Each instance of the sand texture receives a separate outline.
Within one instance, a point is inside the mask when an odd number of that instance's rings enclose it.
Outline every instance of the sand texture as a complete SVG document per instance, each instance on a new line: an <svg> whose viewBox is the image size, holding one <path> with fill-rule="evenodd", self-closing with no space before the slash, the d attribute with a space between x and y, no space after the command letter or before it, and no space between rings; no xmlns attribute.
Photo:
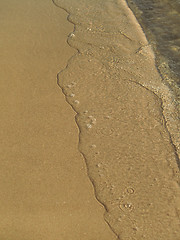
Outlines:
<svg viewBox="0 0 180 240"><path fill-rule="evenodd" d="M68 14L58 8L49 0L33 0L29 1L15 0L8 0L0 2L0 44L1 48L0 59L0 106L1 110L0 129L0 240L85 240L99 239L108 240L114 240L115 236L103 219L104 208L97 202L94 196L93 188L87 176L85 163L77 148L78 142L78 130L74 120L74 112L66 102L61 90L57 84L56 76L59 70L65 68L68 60L76 51L66 43L67 36L73 29L73 25L66 20Z"/></svg>
<svg viewBox="0 0 180 240"><path fill-rule="evenodd" d="M102 240L180 240L180 192L179 155L180 151L179 132L176 109L173 103L173 97L168 87L164 85L155 65L154 54L141 28L124 0L45 0L35 1L9 0L0 3L1 14L0 43L2 50L0 56L1 67L0 76L1 90L0 98L1 113L0 152L0 239L11 240Z"/></svg>

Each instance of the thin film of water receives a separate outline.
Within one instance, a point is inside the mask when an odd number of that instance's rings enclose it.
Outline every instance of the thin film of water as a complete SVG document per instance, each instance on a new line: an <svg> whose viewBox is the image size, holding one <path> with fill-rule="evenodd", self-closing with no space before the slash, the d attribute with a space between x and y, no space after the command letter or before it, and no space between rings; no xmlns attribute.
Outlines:
<svg viewBox="0 0 180 240"><path fill-rule="evenodd" d="M175 147L177 136L176 124L168 124L176 121L171 100L171 91L164 85L155 65L154 56L151 47L146 38L136 19L124 1L120 0L88 0L73 1L69 0L55 0L55 4L69 12L68 20L75 25L74 31L68 36L68 44L79 51L70 59L66 68L58 74L58 82L68 102L77 113L76 119L79 129L79 150L83 155L86 162L88 175L94 187L96 198L105 208L104 218L118 238L124 240L139 240L180 239L179 220L179 209L180 197L178 160Z"/></svg>

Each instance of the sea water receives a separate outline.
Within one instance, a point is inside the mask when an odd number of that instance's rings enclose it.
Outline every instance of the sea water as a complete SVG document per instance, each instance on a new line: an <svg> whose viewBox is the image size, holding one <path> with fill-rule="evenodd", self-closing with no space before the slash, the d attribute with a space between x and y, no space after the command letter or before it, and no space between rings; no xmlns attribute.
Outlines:
<svg viewBox="0 0 180 240"><path fill-rule="evenodd" d="M180 30L180 0L132 0L127 0L128 3L138 20L147 36L148 40L152 46L156 56L156 64L159 71L162 75L162 78L171 89L174 92L177 103L179 104L180 98Z"/></svg>

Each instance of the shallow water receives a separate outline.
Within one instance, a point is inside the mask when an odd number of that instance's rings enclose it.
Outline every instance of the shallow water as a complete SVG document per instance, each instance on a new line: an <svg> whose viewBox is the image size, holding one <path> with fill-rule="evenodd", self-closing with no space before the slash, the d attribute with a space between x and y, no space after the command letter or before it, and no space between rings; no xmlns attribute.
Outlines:
<svg viewBox="0 0 180 240"><path fill-rule="evenodd" d="M171 239L176 240L180 238L179 220L180 197L180 178L178 166L180 162L178 156L179 150L177 116L172 94L168 87L164 85L161 77L156 69L154 56L151 47L132 13L124 1L112 0L105 1L101 0L80 0L76 1L68 0L54 0L56 5L66 10L69 14L68 20L75 25L74 32L69 35L68 44L79 51L69 61L67 67L58 74L58 83L65 95L68 102L77 113L76 119L79 129L79 150L83 155L86 162L88 175L94 187L96 197L105 207L105 220L118 238L123 240L136 239L140 240L144 239L149 240Z"/></svg>
<svg viewBox="0 0 180 240"><path fill-rule="evenodd" d="M143 28L150 43L153 47L153 49L156 54L156 63L158 68L161 73L164 80L170 87L174 92L174 93L180 102L180 33L179 29L180 23L180 1L178 0L127 0L128 4L134 12L138 20Z"/></svg>

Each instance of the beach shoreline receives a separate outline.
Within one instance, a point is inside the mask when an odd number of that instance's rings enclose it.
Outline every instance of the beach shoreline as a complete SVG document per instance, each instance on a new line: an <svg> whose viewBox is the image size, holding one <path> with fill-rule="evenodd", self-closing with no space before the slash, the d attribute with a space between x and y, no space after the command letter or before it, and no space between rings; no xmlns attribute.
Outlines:
<svg viewBox="0 0 180 240"><path fill-rule="evenodd" d="M171 91L163 83L155 65L154 54L140 26L125 1L93 2L88 4L84 1L79 1L72 4L67 1L55 0L55 4L69 13L68 20L75 25L74 31L69 35L68 44L79 51L71 58L66 68L58 74L59 82L67 101L77 114L76 121L80 131L79 149L85 159L88 170L88 175L94 186L96 198L103 204L106 210L105 219L119 238L126 239L130 237L141 239L164 239L167 235L167 228L169 238L178 239L180 234L178 228L179 216L170 220L160 209L167 209L168 215L175 211L179 211L179 161L178 118ZM170 211L169 202L173 203ZM164 196L164 188L168 195ZM130 188L133 196L129 195ZM147 225L143 221L145 216Z"/></svg>
<svg viewBox="0 0 180 240"><path fill-rule="evenodd" d="M122 239L154 240L167 239L179 240L180 208L180 177L178 165L179 161L178 122L171 92L162 82L155 65L154 54L139 24L125 1L65 0L46 0L26 2L16 0L1 3L2 11L0 34L5 38L0 39L3 49L0 58L3 68L0 74L1 86L1 106L3 114L1 120L1 152L0 175L1 181L0 238L18 240L84 239L88 240L97 239L109 240Z"/></svg>

